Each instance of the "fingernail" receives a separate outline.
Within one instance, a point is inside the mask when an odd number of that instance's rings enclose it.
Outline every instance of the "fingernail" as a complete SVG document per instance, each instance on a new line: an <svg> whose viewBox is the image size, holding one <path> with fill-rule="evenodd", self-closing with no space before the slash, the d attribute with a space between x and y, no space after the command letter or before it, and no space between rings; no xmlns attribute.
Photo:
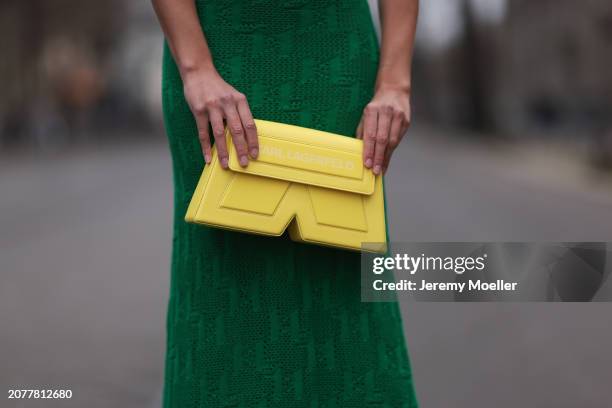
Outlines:
<svg viewBox="0 0 612 408"><path fill-rule="evenodd" d="M257 148L253 148L252 150L251 148L251 157L253 158L257 158L258 154L258 150Z"/></svg>
<svg viewBox="0 0 612 408"><path fill-rule="evenodd" d="M372 166L372 160L368 158L365 163L365 165L367 168L371 168Z"/></svg>
<svg viewBox="0 0 612 408"><path fill-rule="evenodd" d="M381 166L380 165L376 165L374 168L373 172L377 175L380 174L381 170Z"/></svg>
<svg viewBox="0 0 612 408"><path fill-rule="evenodd" d="M205 155L205 160L206 164L210 164L211 160L211 159L210 155L206 154L208 155Z"/></svg>
<svg viewBox="0 0 612 408"><path fill-rule="evenodd" d="M248 164L248 160L246 156L241 156L239 160L240 160L240 165L244 167L246 167Z"/></svg>
<svg viewBox="0 0 612 408"><path fill-rule="evenodd" d="M222 160L221 158L221 164L223 168L227 168L228 166L228 160L227 158L223 158Z"/></svg>

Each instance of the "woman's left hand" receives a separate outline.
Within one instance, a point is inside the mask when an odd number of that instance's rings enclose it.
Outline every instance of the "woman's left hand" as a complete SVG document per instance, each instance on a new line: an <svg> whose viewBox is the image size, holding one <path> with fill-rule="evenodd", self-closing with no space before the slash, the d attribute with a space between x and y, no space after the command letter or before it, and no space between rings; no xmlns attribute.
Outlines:
<svg viewBox="0 0 612 408"><path fill-rule="evenodd" d="M362 118L357 129L357 138L363 139L364 143L363 159L365 167L372 169L373 173L377 175L386 172L392 155L409 127L411 119L410 93L404 89L389 87L379 87L370 103L364 109Z"/></svg>

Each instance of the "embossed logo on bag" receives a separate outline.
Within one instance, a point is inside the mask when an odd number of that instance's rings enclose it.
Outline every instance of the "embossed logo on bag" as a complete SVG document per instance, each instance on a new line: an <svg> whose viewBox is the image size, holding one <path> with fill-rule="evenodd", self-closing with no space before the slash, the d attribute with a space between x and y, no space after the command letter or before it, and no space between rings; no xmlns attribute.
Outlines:
<svg viewBox="0 0 612 408"><path fill-rule="evenodd" d="M351 170L355 168L355 162L348 160L344 160L340 158L327 156L305 152L287 149L280 147L263 145L265 146L261 146L260 153L263 156L271 156L279 159L292 160L307 163L313 163L330 168Z"/></svg>

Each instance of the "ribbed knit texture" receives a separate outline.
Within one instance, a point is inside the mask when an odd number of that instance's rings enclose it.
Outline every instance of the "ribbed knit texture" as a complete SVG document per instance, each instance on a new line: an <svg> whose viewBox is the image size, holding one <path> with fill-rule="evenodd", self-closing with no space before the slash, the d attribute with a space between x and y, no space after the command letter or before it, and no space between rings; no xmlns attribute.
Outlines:
<svg viewBox="0 0 612 408"><path fill-rule="evenodd" d="M182 219L204 165L195 123L184 98L181 78L166 46L163 64L163 101L166 128L173 160L175 203L171 288L167 325L168 332L164 400L164 408L227 407L258 408L342 407L399 408L417 407L398 305L393 303L364 303L360 301L360 258L358 253L295 243L285 237L269 238L186 224ZM366 0L208 0L195 2L217 68L224 79L246 95L255 118L271 120L353 136L363 109L372 95L378 60L378 47Z"/></svg>

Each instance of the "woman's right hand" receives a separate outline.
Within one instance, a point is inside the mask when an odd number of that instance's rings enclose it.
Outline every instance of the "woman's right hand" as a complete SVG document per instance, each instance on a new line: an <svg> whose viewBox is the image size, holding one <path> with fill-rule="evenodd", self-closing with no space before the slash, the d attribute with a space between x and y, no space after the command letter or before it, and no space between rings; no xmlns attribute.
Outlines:
<svg viewBox="0 0 612 408"><path fill-rule="evenodd" d="M224 132L225 128L224 121L229 127L233 142L237 152L240 165L246 167L249 161L249 156L254 159L258 156L259 149L257 135L256 126L245 95L239 92L225 81L215 70L198 70L183 75L184 94L196 121L200 141L206 163L208 164L212 161L211 142L209 132L209 122L212 129L221 167L228 169L229 156Z"/></svg>

